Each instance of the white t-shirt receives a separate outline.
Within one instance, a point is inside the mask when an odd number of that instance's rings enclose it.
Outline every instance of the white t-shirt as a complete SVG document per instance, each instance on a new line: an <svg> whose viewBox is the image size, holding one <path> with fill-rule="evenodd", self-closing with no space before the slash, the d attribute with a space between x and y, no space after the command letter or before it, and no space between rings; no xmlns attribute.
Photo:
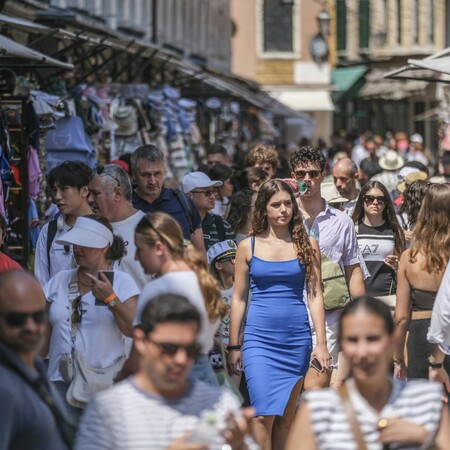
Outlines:
<svg viewBox="0 0 450 450"><path fill-rule="evenodd" d="M136 226L145 215L142 211L138 210L136 213L124 220L115 222L111 222L114 234L122 237L125 242L125 245L127 253L121 260L115 262L114 269L127 273L132 276L139 289L142 290L147 283L152 280L151 276L145 274L144 270L139 262L135 258L136 249L134 235Z"/></svg>
<svg viewBox="0 0 450 450"><path fill-rule="evenodd" d="M222 299L226 303L228 307L228 311L226 315L222 320L219 328L220 334L222 338L222 342L227 346L229 342L230 328L230 313L232 296L234 291L234 283L233 286L228 289L221 290Z"/></svg>
<svg viewBox="0 0 450 450"><path fill-rule="evenodd" d="M63 217L59 216L57 224L57 231L52 243L50 251L50 269L48 264L47 245L48 231L49 223L45 224L41 230L38 239L36 247L34 267L34 273L37 279L43 287L54 275L61 271L75 268L77 265L73 255L72 245L66 247L61 244L57 244L56 240L61 239L64 234L72 228L66 224Z"/></svg>
<svg viewBox="0 0 450 450"><path fill-rule="evenodd" d="M142 291L139 297L134 324L136 326L140 324L140 319L143 311L148 302L153 298L162 294L177 294L185 297L199 310L201 317L201 330L199 334L198 341L201 345L202 349L202 353L207 354L213 345L213 337L219 325L219 320L215 320L213 324L209 321L203 296L200 287L196 273L193 271L179 271L168 273L147 284Z"/></svg>
<svg viewBox="0 0 450 450"><path fill-rule="evenodd" d="M97 368L104 368L112 365L117 358L126 354L124 335L120 332L113 314L106 305L96 305L94 295L90 291L82 296L81 302L82 306L81 323L77 331L75 343L76 350L80 352L90 366ZM50 342L48 376L50 381L63 381L59 369L59 365L62 354L71 352L72 344L71 340L70 321L71 308L69 302L69 293L68 286L71 282L74 273L77 269L61 271L56 275L45 285L44 290L47 300L50 304L49 317L52 328L52 333ZM131 276L119 271L114 271L113 289L121 302L139 294L139 290Z"/></svg>

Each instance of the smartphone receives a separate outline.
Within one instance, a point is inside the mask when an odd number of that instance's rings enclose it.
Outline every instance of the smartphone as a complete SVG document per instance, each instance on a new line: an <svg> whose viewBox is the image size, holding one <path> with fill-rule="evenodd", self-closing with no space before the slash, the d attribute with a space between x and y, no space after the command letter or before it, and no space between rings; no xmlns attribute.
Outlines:
<svg viewBox="0 0 450 450"><path fill-rule="evenodd" d="M98 279L102 280L100 276L100 273L103 273L107 278L111 284L112 285L113 285L114 275L114 271L110 270L103 270L98 272ZM95 298L95 305L100 306L107 306L102 299Z"/></svg>
<svg viewBox="0 0 450 450"><path fill-rule="evenodd" d="M322 366L318 360L319 359L315 358L310 362L310 367L314 368L316 371L321 372L323 368L322 367Z"/></svg>

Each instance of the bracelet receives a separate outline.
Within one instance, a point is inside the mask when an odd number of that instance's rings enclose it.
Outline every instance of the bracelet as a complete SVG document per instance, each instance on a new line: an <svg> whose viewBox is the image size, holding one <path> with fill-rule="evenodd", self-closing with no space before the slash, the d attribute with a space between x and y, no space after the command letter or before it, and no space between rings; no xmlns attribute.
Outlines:
<svg viewBox="0 0 450 450"><path fill-rule="evenodd" d="M239 350L241 349L241 345L228 345L227 348L228 351Z"/></svg>
<svg viewBox="0 0 450 450"><path fill-rule="evenodd" d="M393 357L393 363L397 365L401 365L405 363L405 361L403 357L399 358Z"/></svg>
<svg viewBox="0 0 450 450"><path fill-rule="evenodd" d="M437 362L433 362L429 360L428 361L428 367L429 367L433 369L439 369L443 367L443 362L439 363Z"/></svg>
<svg viewBox="0 0 450 450"><path fill-rule="evenodd" d="M111 293L111 294L106 297L103 301L105 304L109 304L113 299L117 297L116 293L114 292Z"/></svg>
<svg viewBox="0 0 450 450"><path fill-rule="evenodd" d="M115 307L120 303L120 301L117 296L109 302L107 304L108 308L111 310Z"/></svg>

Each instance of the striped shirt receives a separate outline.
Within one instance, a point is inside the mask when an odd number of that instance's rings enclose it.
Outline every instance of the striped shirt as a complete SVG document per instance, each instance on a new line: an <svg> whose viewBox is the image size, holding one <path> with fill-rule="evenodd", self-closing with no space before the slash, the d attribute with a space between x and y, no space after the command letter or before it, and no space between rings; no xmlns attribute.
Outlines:
<svg viewBox="0 0 450 450"><path fill-rule="evenodd" d="M401 418L424 426L433 436L437 431L441 416L442 408L442 387L437 383L420 380L406 382L395 378L390 398L379 415L359 393L354 386L353 380L346 381L351 401L357 416L358 422L368 450L382 450L383 446L379 441L378 421L382 418ZM318 450L358 450L355 440L338 392L333 389L324 389L304 393L304 401L307 402ZM421 445L393 445L389 448L398 448L411 450L420 449Z"/></svg>
<svg viewBox="0 0 450 450"><path fill-rule="evenodd" d="M183 434L198 428L201 419L213 414L217 420L213 441L208 448L212 450L221 448L225 443L220 431L226 428L226 415L231 411L237 417L241 417L239 400L229 390L216 386L211 386L199 381L193 383L186 393L176 399L168 399L145 392L137 387L131 378L99 394L87 408L81 421L75 448L79 450L158 450L169 448L172 443ZM250 438L247 443L250 448L257 448Z"/></svg>

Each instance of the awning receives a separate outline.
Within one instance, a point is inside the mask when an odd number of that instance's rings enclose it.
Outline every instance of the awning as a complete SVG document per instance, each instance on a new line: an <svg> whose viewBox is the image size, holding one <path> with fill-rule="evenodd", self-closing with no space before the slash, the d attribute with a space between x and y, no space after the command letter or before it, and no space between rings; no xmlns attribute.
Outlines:
<svg viewBox="0 0 450 450"><path fill-rule="evenodd" d="M437 82L450 83L450 47L449 47L423 59L409 59L407 65L389 72L385 74L385 78L394 79L408 79L428 81Z"/></svg>
<svg viewBox="0 0 450 450"><path fill-rule="evenodd" d="M332 72L333 98L335 102L350 98L354 98L364 84L364 80L363 77L368 70L368 66L363 65L347 67L341 67L333 70Z"/></svg>
<svg viewBox="0 0 450 450"><path fill-rule="evenodd" d="M375 70L366 75L366 82L359 92L359 95L363 100L374 99L393 100L394 101L402 100L413 95L424 95L429 82L418 80L407 80L403 81L399 80L384 80L384 73L380 70Z"/></svg>
<svg viewBox="0 0 450 450"><path fill-rule="evenodd" d="M23 67L24 65L24 61L31 62L33 67L56 67L69 70L73 70L73 65L58 60L20 44L15 41L4 36L0 35L0 61L3 65L7 65L11 66L16 65Z"/></svg>
<svg viewBox="0 0 450 450"><path fill-rule="evenodd" d="M269 94L277 100L293 110L306 112L313 111L334 111L334 105L329 92L325 90L297 90L290 89L281 91L274 90L268 92Z"/></svg>

